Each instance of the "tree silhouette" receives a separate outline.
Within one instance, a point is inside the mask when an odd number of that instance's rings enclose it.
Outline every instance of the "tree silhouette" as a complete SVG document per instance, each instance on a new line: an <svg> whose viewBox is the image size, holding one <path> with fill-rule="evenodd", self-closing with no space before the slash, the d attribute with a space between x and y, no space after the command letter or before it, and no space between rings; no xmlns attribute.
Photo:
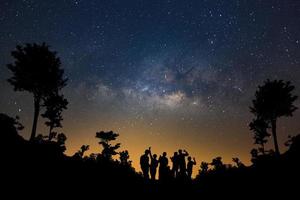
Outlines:
<svg viewBox="0 0 300 200"><path fill-rule="evenodd" d="M120 146L120 143L118 143L115 145L110 144L111 141L116 140L116 138L120 135L112 131L104 132L105 131L101 131L96 133L96 138L99 138L100 140L99 144L100 144L103 146L102 155L104 158L109 160L112 159L112 156L118 154L116 151Z"/></svg>
<svg viewBox="0 0 300 200"><path fill-rule="evenodd" d="M239 158L235 157L236 158L232 158L232 161L235 163L236 167L241 168L241 167L245 167L245 165L241 162Z"/></svg>
<svg viewBox="0 0 300 200"><path fill-rule="evenodd" d="M60 59L56 56L56 52L50 51L49 46L44 43L40 44L32 44L27 44L23 46L18 45L15 50L11 52L11 54L15 60L13 63L7 65L8 69L14 74L8 81L13 86L15 91L27 91L33 94L34 102L34 113L32 129L30 138L31 142L35 137L36 133L37 124L42 100L47 97L55 91L58 91L65 86L67 80L63 78L64 71L61 67Z"/></svg>
<svg viewBox="0 0 300 200"><path fill-rule="evenodd" d="M119 152L119 157L120 155L119 159L120 157L121 164L126 165L131 165L131 161L129 159L129 152L127 150Z"/></svg>
<svg viewBox="0 0 300 200"><path fill-rule="evenodd" d="M89 150L89 145L82 145L80 149L81 150L79 150L75 153L73 157L79 158L83 158L84 153Z"/></svg>
<svg viewBox="0 0 300 200"><path fill-rule="evenodd" d="M66 135L63 133L59 133L57 136L57 142L60 147L62 152L64 152L66 150L65 143L65 142L67 139Z"/></svg>
<svg viewBox="0 0 300 200"><path fill-rule="evenodd" d="M222 161L222 157L217 157L213 159L211 163L211 164L214 168L214 170L220 170L224 169L225 166L224 165Z"/></svg>
<svg viewBox="0 0 300 200"><path fill-rule="evenodd" d="M288 148L289 146L289 148L288 152L291 153L295 154L296 155L300 153L300 134L299 134L295 136L290 136L289 134L288 139L288 140L285 144Z"/></svg>
<svg viewBox="0 0 300 200"><path fill-rule="evenodd" d="M201 161L199 173L200 175L204 175L208 172L209 168L209 163L203 161L202 163Z"/></svg>
<svg viewBox="0 0 300 200"><path fill-rule="evenodd" d="M50 132L48 136L47 136L49 141L52 141L53 138L54 140L57 136L57 132Z"/></svg>
<svg viewBox="0 0 300 200"><path fill-rule="evenodd" d="M43 106L47 108L46 109L42 116L43 117L48 119L49 120L44 123L49 127L49 139L51 138L50 135L52 135L56 133L52 130L57 127L62 127L61 121L63 120L62 113L63 109L67 109L67 106L68 102L64 97L63 95L59 95L55 93L54 94L50 94L44 101L44 102Z"/></svg>
<svg viewBox="0 0 300 200"><path fill-rule="evenodd" d="M250 130L252 130L254 134L254 138L255 142L254 143L259 145L262 147L258 149L263 153L261 154L265 154L265 148L264 146L267 141L267 139L270 135L267 131L268 128L270 128L268 123L263 119L261 118L256 118L258 119L253 119L253 121L249 124Z"/></svg>
<svg viewBox="0 0 300 200"><path fill-rule="evenodd" d="M259 86L255 94L255 98L253 101L253 106L249 108L253 114L258 118L261 118L267 121L271 124L273 140L274 140L275 151L276 155L280 155L280 153L277 138L276 127L277 119L282 116L292 116L293 112L298 108L293 105L294 101L298 98L294 95L292 93L295 87L288 81L286 83L282 80L277 80L271 81L268 79L263 86Z"/></svg>
<svg viewBox="0 0 300 200"><path fill-rule="evenodd" d="M250 153L252 158L251 159L252 162L254 163L254 162L258 157L258 150L254 148L250 151Z"/></svg>

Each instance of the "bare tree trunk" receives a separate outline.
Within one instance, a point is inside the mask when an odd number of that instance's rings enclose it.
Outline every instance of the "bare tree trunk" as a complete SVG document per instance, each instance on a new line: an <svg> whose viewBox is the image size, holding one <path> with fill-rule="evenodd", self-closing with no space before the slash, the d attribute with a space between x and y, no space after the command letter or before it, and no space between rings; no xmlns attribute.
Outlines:
<svg viewBox="0 0 300 200"><path fill-rule="evenodd" d="M271 120L272 132L274 142L275 150L276 155L279 156L280 154L278 143L277 139L276 126L276 119L272 119L274 120Z"/></svg>
<svg viewBox="0 0 300 200"><path fill-rule="evenodd" d="M37 124L39 115L40 107L40 97L38 97L34 96L34 116L32 130L30 138L30 141L33 141L35 139L36 135Z"/></svg>

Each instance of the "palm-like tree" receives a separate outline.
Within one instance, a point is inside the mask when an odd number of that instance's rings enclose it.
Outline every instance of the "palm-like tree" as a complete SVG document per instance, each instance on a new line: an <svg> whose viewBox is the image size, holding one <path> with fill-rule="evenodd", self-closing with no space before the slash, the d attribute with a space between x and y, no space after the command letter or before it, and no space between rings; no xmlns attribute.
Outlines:
<svg viewBox="0 0 300 200"><path fill-rule="evenodd" d="M35 138L37 125L40 109L43 99L50 95L55 91L61 90L66 84L67 80L63 78L64 71L61 67L60 59L56 56L56 52L50 51L49 46L44 43L40 44L27 44L23 46L18 45L15 50L11 52L11 54L15 60L13 63L7 65L8 69L14 74L8 81L13 86L15 91L27 91L33 94L34 100L34 113L33 124L30 139L31 141Z"/></svg>
<svg viewBox="0 0 300 200"><path fill-rule="evenodd" d="M275 148L275 152L278 156L280 153L277 138L276 127L277 119L282 116L292 116L293 112L298 108L293 104L298 97L292 94L295 87L288 81L286 82L282 80L277 80L271 81L268 79L263 86L259 86L255 94L255 98L253 101L253 106L249 108L253 114L258 118L264 119L271 124L272 134Z"/></svg>

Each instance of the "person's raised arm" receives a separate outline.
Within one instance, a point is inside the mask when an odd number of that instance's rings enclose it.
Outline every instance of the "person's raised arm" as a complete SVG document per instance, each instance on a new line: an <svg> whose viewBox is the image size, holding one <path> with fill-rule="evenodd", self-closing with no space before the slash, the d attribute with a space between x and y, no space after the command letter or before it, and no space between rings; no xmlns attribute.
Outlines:
<svg viewBox="0 0 300 200"><path fill-rule="evenodd" d="M193 161L194 161L194 165L196 165L196 161L194 156Z"/></svg>
<svg viewBox="0 0 300 200"><path fill-rule="evenodd" d="M149 147L149 154L151 159L153 159L151 149L151 147Z"/></svg>
<svg viewBox="0 0 300 200"><path fill-rule="evenodd" d="M185 150L184 149L185 154L183 155L188 156L189 155L187 151Z"/></svg>

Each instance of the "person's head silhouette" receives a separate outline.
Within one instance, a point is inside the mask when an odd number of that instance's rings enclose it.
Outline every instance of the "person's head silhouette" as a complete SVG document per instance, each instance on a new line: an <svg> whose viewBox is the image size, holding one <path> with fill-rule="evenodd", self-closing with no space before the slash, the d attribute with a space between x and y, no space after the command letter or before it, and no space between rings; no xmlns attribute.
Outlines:
<svg viewBox="0 0 300 200"><path fill-rule="evenodd" d="M149 149L145 150L145 155L147 155L151 152L148 150Z"/></svg>

